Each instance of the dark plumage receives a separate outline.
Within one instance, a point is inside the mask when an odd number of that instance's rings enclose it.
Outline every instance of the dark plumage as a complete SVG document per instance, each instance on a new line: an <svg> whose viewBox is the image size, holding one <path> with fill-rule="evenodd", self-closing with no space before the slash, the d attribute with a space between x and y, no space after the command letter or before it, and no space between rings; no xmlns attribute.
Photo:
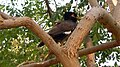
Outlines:
<svg viewBox="0 0 120 67"><path fill-rule="evenodd" d="M76 21L77 23L77 17L76 19L77 15L73 12L65 12L64 16L62 17L64 17L64 21L58 22L59 23L54 26L53 27L48 33L56 42L60 42L67 36L69 35L64 33L68 31L73 31L75 28L77 24ZM44 43L43 42L39 42L41 43L37 46L40 47L44 45Z"/></svg>
<svg viewBox="0 0 120 67"><path fill-rule="evenodd" d="M70 20L76 23L77 21L77 17L76 19L77 16L78 15L73 12L65 12L64 17L63 15L65 21L66 20Z"/></svg>

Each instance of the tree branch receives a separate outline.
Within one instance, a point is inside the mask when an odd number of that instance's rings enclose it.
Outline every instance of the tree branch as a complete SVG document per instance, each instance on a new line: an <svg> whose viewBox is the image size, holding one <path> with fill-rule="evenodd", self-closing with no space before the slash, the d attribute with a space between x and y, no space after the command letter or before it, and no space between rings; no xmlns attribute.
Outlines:
<svg viewBox="0 0 120 67"><path fill-rule="evenodd" d="M120 4L120 0L118 0L117 3L117 4L114 8L114 12L113 10L112 14L117 23L120 25L120 8L119 10ZM119 37L119 39L120 39L120 38Z"/></svg>
<svg viewBox="0 0 120 67"><path fill-rule="evenodd" d="M106 12L108 12L102 9L106 14L102 17L99 20L100 23L103 24L104 27L105 27L111 32L115 35L116 39L119 41L120 40L120 36L119 35L120 35L120 19L119 19L120 18L120 15L119 14L120 14L120 10L119 7L120 7L120 4L117 4L117 6L114 8L114 11L112 12L112 16ZM95 7L96 5L98 5L97 0L89 0L90 4L92 5L92 7ZM117 3L120 3L120 2L117 2ZM114 18L116 18L114 19ZM119 0L120 1L120 0ZM112 17L113 16L113 17Z"/></svg>
<svg viewBox="0 0 120 67"><path fill-rule="evenodd" d="M116 22L116 20L109 14L107 14L105 15L99 19L99 21L102 25L103 24L104 27L108 29L108 31L112 32L115 36L118 41L120 40L120 35L119 37L120 33L120 24ZM106 18L107 17L109 18Z"/></svg>
<svg viewBox="0 0 120 67"><path fill-rule="evenodd" d="M120 37L119 34L120 36L120 33L117 32L120 32L120 27L115 21L111 15L105 10L100 7L94 7L88 12L90 13L86 13L88 14L84 16L84 19L83 17L79 23L76 28L68 39L66 43L65 48L67 48L68 51L67 51L69 55L67 56L71 55L75 56L76 53L78 48L79 48L79 46L82 42L85 36L88 34L92 27L94 23L97 19L100 19L104 21L105 22L100 22L103 23L104 26L108 28L108 30L115 34L116 36L116 37Z"/></svg>
<svg viewBox="0 0 120 67"><path fill-rule="evenodd" d="M104 43L97 46L95 46L83 49L78 51L78 54L80 57L86 55L99 51L106 50L104 49L108 49L118 46L120 46L120 42L119 44L117 41L111 41L113 42ZM57 64L59 61L55 59L57 58L53 58L53 59L43 62L43 65L47 65L49 66L55 64ZM42 67L41 65L42 65L41 63L37 64L38 63L33 63L31 64L26 65L30 67L35 67L31 65L34 64L39 65L39 67L41 66ZM48 63L51 63L51 64L48 65ZM49 61L50 62L48 62L48 61ZM23 65L23 67L24 67L24 66ZM45 66L43 66L43 67L44 67Z"/></svg>
<svg viewBox="0 0 120 67"><path fill-rule="evenodd" d="M3 19L14 19L14 18L2 12L0 12L0 16L1 15Z"/></svg>
<svg viewBox="0 0 120 67"><path fill-rule="evenodd" d="M94 7L98 6L99 8L99 5L97 1L98 0L88 0L91 6L93 7L94 5Z"/></svg>
<svg viewBox="0 0 120 67"><path fill-rule="evenodd" d="M66 67L70 66L72 67L72 65L72 64L75 65L72 63L77 63L76 65L78 65L77 58L77 50L81 44L84 38L89 32L93 26L93 24L94 24L96 20L102 19L103 20L104 18L104 22L102 22L104 26L105 26L109 29L108 30L115 34L116 37L120 37L119 34L120 36L119 30L120 32L120 27L115 21L113 18L107 11L100 7L93 7L80 21L79 23L71 35L68 39L65 45L64 47L63 45L62 52L65 52L60 55L62 55L60 61L63 61L61 62L63 65L69 65L64 67ZM65 64L66 62L66 61L71 64L71 65ZM70 60L73 60L76 61L71 63ZM77 67L79 66L75 66Z"/></svg>
<svg viewBox="0 0 120 67"><path fill-rule="evenodd" d="M93 53L89 54L87 56L87 67L96 67L95 60L95 54ZM88 35L86 39L85 38L86 43L85 41L86 45L86 49L87 48L93 47L93 44L91 39Z"/></svg>
<svg viewBox="0 0 120 67"><path fill-rule="evenodd" d="M18 67L48 67L53 64L59 63L57 59L55 58L48 60L41 63L33 63L24 65L24 64L17 66Z"/></svg>
<svg viewBox="0 0 120 67"><path fill-rule="evenodd" d="M79 56L81 56L93 53L99 51L100 51L111 48L118 46L120 46L120 43L116 42L118 41L111 41L113 42L104 43L97 46L95 46L88 48L83 49L78 52L79 54Z"/></svg>
<svg viewBox="0 0 120 67"><path fill-rule="evenodd" d="M46 5L47 7L47 11L51 19L52 14L52 10L49 5L49 1L47 0L45 0Z"/></svg>
<svg viewBox="0 0 120 67"><path fill-rule="evenodd" d="M55 0L54 0L56 9L57 9L57 4Z"/></svg>

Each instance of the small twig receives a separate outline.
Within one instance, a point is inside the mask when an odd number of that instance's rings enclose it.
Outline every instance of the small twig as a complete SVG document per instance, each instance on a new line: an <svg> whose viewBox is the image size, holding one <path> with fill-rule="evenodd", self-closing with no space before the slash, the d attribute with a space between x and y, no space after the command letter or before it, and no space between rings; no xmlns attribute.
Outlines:
<svg viewBox="0 0 120 67"><path fill-rule="evenodd" d="M52 14L52 10L49 5L49 1L47 0L45 0L46 5L47 7L47 11L51 19Z"/></svg>
<svg viewBox="0 0 120 67"><path fill-rule="evenodd" d="M59 61L55 58L51 59L40 63L36 63L26 64L25 66L25 64L17 66L18 67L49 67L50 65L59 63Z"/></svg>
<svg viewBox="0 0 120 67"><path fill-rule="evenodd" d="M57 9L57 4L55 0L54 0L56 9Z"/></svg>
<svg viewBox="0 0 120 67"><path fill-rule="evenodd" d="M95 46L88 48L83 49L78 51L79 56L83 56L89 54L99 51L100 51L111 48L118 46L119 46L119 43L116 41L111 41L113 42L104 43L97 46Z"/></svg>

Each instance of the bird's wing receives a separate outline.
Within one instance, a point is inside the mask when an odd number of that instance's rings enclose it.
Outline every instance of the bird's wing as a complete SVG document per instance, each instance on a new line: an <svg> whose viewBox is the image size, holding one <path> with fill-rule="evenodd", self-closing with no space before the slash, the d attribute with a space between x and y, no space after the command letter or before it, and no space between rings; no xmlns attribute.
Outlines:
<svg viewBox="0 0 120 67"><path fill-rule="evenodd" d="M69 31L75 30L74 29L76 26L78 24L71 21L62 21L64 22L59 22L59 24L57 24L54 26L53 27L48 33L48 34L54 38L56 42L61 41L69 35L63 33ZM43 46L45 44L42 42L37 46Z"/></svg>
<svg viewBox="0 0 120 67"><path fill-rule="evenodd" d="M69 21L64 21L64 22L60 24L62 25L59 25L61 30L64 31L64 32L73 30L76 26L77 24L75 22Z"/></svg>
<svg viewBox="0 0 120 67"><path fill-rule="evenodd" d="M63 33L67 31L71 31L72 30L76 27L76 23L75 23L71 21L64 21L54 26L48 33L49 34L52 36L57 35Z"/></svg>

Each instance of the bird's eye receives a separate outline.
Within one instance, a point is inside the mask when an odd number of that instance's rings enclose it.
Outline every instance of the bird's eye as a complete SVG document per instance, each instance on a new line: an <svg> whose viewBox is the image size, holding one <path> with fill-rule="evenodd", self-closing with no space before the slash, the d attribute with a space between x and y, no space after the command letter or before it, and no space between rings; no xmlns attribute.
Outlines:
<svg viewBox="0 0 120 67"><path fill-rule="evenodd" d="M73 15L72 13L71 17L75 17L74 13Z"/></svg>

